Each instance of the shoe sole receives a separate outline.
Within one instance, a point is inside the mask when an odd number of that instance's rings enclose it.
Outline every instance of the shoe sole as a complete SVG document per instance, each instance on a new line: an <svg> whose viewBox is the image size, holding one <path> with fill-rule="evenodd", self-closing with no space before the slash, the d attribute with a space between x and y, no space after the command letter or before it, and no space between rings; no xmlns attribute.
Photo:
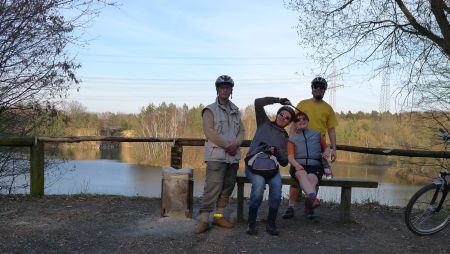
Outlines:
<svg viewBox="0 0 450 254"><path fill-rule="evenodd" d="M274 232L267 230L265 231L271 235L278 236L279 234L279 232Z"/></svg>
<svg viewBox="0 0 450 254"><path fill-rule="evenodd" d="M194 231L194 234L201 234L207 232L209 230L210 230L211 227L209 227L203 231L200 232Z"/></svg>
<svg viewBox="0 0 450 254"><path fill-rule="evenodd" d="M228 226L223 225L218 223L213 223L215 222L211 223L216 226L218 226L224 228L230 229L234 227L234 225Z"/></svg>
<svg viewBox="0 0 450 254"><path fill-rule="evenodd" d="M246 230L246 234L251 235L257 235L258 233L258 231L256 230L254 231L249 231L251 232L247 231Z"/></svg>
<svg viewBox="0 0 450 254"><path fill-rule="evenodd" d="M284 212L286 213L282 215L282 218L285 219L289 219L294 217L294 212L293 209L291 213L288 213Z"/></svg>
<svg viewBox="0 0 450 254"><path fill-rule="evenodd" d="M319 216L314 214L309 214L305 216L309 219L315 219L319 218Z"/></svg>

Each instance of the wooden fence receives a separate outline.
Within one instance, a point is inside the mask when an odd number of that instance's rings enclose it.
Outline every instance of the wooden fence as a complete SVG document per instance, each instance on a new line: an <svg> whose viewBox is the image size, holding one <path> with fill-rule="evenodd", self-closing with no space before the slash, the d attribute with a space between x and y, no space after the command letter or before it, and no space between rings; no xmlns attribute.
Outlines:
<svg viewBox="0 0 450 254"><path fill-rule="evenodd" d="M45 158L44 143L76 143L90 141L128 142L168 142L172 143L171 150L171 166L175 168L182 168L182 164L183 146L204 146L205 139L181 138L135 138L115 137L93 136L63 137L36 137L0 137L0 146L21 147L30 147L30 192L31 196L39 197L44 195L44 162ZM448 158L450 158L450 152L444 151L433 151L411 150L380 148L371 148L341 145L337 145L337 150L370 154L403 156L410 157ZM251 140L244 140L241 147L250 147Z"/></svg>

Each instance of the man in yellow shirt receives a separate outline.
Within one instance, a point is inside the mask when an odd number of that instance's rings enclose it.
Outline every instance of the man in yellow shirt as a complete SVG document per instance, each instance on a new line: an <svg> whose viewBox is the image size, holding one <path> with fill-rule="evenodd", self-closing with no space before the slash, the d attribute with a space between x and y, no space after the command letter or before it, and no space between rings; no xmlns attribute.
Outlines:
<svg viewBox="0 0 450 254"><path fill-rule="evenodd" d="M327 132L330 141L331 149L330 154L332 163L336 160L336 133L335 128L338 124L333 108L327 103L323 99L326 90L328 86L327 81L321 77L317 77L312 80L311 85L312 93L313 97L312 98L300 101L297 105L297 109L298 109L306 113L309 117L309 121L308 128L321 132L320 133L325 138ZM292 218L294 215L294 205L298 195L299 189L295 186L291 186L290 191L289 206L283 215L284 219ZM296 132L294 125L291 125L290 134L292 134ZM313 211L305 207L305 213L309 213ZM324 164L328 164L325 160Z"/></svg>

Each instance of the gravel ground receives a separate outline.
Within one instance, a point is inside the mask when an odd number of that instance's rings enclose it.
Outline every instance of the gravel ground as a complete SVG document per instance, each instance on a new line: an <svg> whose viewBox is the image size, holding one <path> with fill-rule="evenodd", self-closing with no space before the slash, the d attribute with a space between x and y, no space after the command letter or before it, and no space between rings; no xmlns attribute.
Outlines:
<svg viewBox="0 0 450 254"><path fill-rule="evenodd" d="M161 199L133 198L110 196L90 196L47 196L41 199L18 196L0 196L0 253L278 253L450 253L449 241L450 227L432 237L419 237L409 232L403 221L403 210L399 208L392 208L369 204L352 206L353 223L341 224L338 220L338 207L333 204L323 204L318 210L321 219L317 222L309 221L301 215L301 204L298 204L297 214L292 220L277 219L281 236L271 236L265 232L264 219L258 223L259 234L255 236L245 235L246 223L239 223L232 229L213 228L204 234L196 235L192 233L196 223L195 219L198 215L198 199L194 205L194 219L178 217L160 217ZM232 218L236 218L236 204L233 200L225 214ZM267 210L267 205L263 204L258 217L265 218ZM285 208L284 200L281 210Z"/></svg>

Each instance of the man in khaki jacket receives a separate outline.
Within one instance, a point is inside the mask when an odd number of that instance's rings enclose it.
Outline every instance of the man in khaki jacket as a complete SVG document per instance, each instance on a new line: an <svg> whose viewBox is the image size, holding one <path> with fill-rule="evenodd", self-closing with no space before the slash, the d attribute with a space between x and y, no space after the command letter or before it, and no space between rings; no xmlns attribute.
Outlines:
<svg viewBox="0 0 450 254"><path fill-rule="evenodd" d="M217 93L217 97L215 102L205 107L202 113L202 121L203 131L206 137L205 148L206 175L205 179L204 192L200 209L200 220L195 229L194 233L198 234L206 231L210 228L209 223L210 213L215 210L213 224L226 228L232 228L234 225L224 218L223 211L228 204L229 198L234 188L237 173L241 156L240 145L243 139L245 131L241 118L240 109L229 100L234 86L234 82L230 76L223 75L218 77L215 83Z"/></svg>

